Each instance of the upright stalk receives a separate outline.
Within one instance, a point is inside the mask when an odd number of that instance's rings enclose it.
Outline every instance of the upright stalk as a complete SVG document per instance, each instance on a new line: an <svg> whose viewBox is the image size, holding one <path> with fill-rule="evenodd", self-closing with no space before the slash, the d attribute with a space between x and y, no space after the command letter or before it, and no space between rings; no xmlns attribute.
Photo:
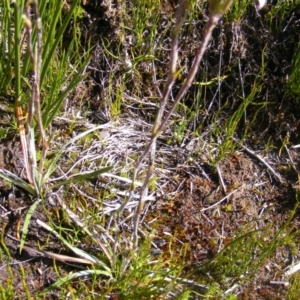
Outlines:
<svg viewBox="0 0 300 300"><path fill-rule="evenodd" d="M172 43L170 69L169 74L160 104L160 107L152 131L150 140L146 146L144 151L135 166L132 182L132 187L131 192L127 201L129 201L134 188L135 188L134 183L137 177L138 172L145 157L149 154L149 162L145 179L141 190L136 212L134 218L134 227L132 237L133 249L136 249L138 245L138 230L140 223L140 219L147 196L149 182L154 173L155 167L156 145L157 137L161 134L174 111L177 105L184 96L190 87L198 70L199 66L211 37L213 30L225 11L228 9L231 4L232 0L209 0L210 10L209 19L204 30L202 40L195 57L185 82L179 91L165 117L163 115L173 85L176 78L176 66L178 54L178 38L180 30L182 27L185 17L189 11L189 7L186 5L186 0L181 0L177 8L176 19L176 24L172 36Z"/></svg>

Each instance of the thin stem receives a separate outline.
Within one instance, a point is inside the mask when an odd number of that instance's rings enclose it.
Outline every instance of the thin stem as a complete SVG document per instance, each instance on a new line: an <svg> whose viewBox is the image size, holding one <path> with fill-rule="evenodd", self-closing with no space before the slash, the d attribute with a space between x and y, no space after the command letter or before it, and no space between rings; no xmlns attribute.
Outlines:
<svg viewBox="0 0 300 300"><path fill-rule="evenodd" d="M40 83L42 63L42 26L38 8L38 0L27 1L24 9L25 15L23 19L27 30L28 47L28 51L32 67L32 78L33 76L32 93L31 98L29 102L28 117L26 124L27 143L29 160L30 162L32 176L38 193L40 192L44 163L48 146L45 131L43 126L40 100ZM37 121L39 130L42 140L42 157L39 164L38 177L34 176L37 167L35 145L35 136L33 128L33 121L35 110L36 110ZM31 7L31 4L33 9L35 21L37 37L36 46L34 44L34 39L32 34Z"/></svg>
<svg viewBox="0 0 300 300"><path fill-rule="evenodd" d="M152 133L156 131L158 126L160 124L164 111L166 105L176 78L176 73L177 67L176 69L178 58L178 43L180 30L186 18L186 14L185 5L186 0L182 0L179 4L176 13L176 24L172 34L172 39L171 50L170 59L171 57L169 72L166 84L163 93L160 103L160 107L153 127Z"/></svg>
<svg viewBox="0 0 300 300"><path fill-rule="evenodd" d="M38 0L33 0L33 6L35 18L37 33L37 38L36 61L36 73L34 85L35 93L35 97L34 99L36 108L38 125L40 132L42 140L42 156L40 160L39 167L39 180L38 185L41 186L42 177L44 164L48 148L48 145L42 119L42 115L40 101L41 101L40 96L41 73L42 65L42 25L38 7Z"/></svg>
<svg viewBox="0 0 300 300"><path fill-rule="evenodd" d="M15 53L15 80L15 96L16 102L20 101L21 89L21 79L20 64L21 60L20 56L21 56L20 52L21 52L19 45L20 45L20 40L21 20L20 15L19 8L16 2L14 3L14 7L15 31L15 43L14 47Z"/></svg>
<svg viewBox="0 0 300 300"><path fill-rule="evenodd" d="M134 182L142 162L148 153L151 152L146 177L143 186L141 190L140 197L134 220L134 230L132 235L133 249L136 249L138 245L138 229L140 218L148 191L148 185L151 178L154 173L155 167L155 161L156 141L158 136L163 130L175 109L177 105L184 96L190 87L198 70L201 59L202 60L213 30L221 17L221 14L210 14L208 22L204 30L202 40L185 82L178 93L173 103L173 104L164 118L163 117L164 110L172 88L175 78L176 65L178 54L178 40L179 30L182 26L182 12L185 1L181 1L177 10L177 23L174 30L173 35L170 72L169 75L160 105L160 107L152 132L151 138L144 151L135 166L135 168L132 183L132 187L129 199L134 187Z"/></svg>
<svg viewBox="0 0 300 300"><path fill-rule="evenodd" d="M219 14L210 14L208 22L204 30L204 34L202 38L201 44L197 52L197 53L190 70L186 81L178 93L171 107L160 125L155 133L156 136L163 130L167 122L174 111L177 105L184 96L190 87L197 72L200 63L202 59L211 36L213 30L221 17L221 15Z"/></svg>
<svg viewBox="0 0 300 300"><path fill-rule="evenodd" d="M146 199L148 188L148 183L154 171L154 164L156 144L157 135L155 133L161 122L167 101L171 92L174 83L176 78L176 68L178 57L178 47L179 33L182 26L187 15L188 9L185 9L186 0L181 0L178 5L176 13L176 22L175 27L172 34L172 39L170 59L170 65L169 72L167 80L160 103L160 107L153 126L151 139L141 156L139 158L135 165L132 178L132 182L129 194L127 198L123 203L120 208L118 214L120 216L127 204L131 199L135 188L135 182L137 178L138 173L141 167L142 163L152 147L152 153L150 156L150 162L141 192L140 200L138 205L136 217L134 221L134 231L133 235L134 245L137 244L137 232L139 220L140 217L138 212L142 210L145 197ZM151 167L152 164L153 170Z"/></svg>

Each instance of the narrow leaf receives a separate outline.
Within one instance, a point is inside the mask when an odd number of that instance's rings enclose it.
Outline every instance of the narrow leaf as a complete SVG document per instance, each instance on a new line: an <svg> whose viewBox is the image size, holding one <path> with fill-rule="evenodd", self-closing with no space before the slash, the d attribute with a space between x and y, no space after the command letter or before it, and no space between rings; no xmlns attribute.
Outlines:
<svg viewBox="0 0 300 300"><path fill-rule="evenodd" d="M77 175L69 178L69 179L57 182L56 184L52 185L51 186L47 191L51 189L52 190L53 188L72 183L79 182L92 179L99 175L107 172L111 170L114 167L109 166L99 170L90 172L88 173Z"/></svg>
<svg viewBox="0 0 300 300"><path fill-rule="evenodd" d="M53 284L45 289L43 292L48 292L60 287L62 285L66 283L75 278L77 278L92 275L103 275L108 277L111 279L112 279L112 275L110 271L96 270L85 270L79 272L70 274L62 278L61 278Z"/></svg>
<svg viewBox="0 0 300 300"><path fill-rule="evenodd" d="M0 169L0 178L2 178L8 182L17 186L25 190L33 196L37 195L35 190L32 186L22 179L14 174L8 171L9 170Z"/></svg>
<svg viewBox="0 0 300 300"><path fill-rule="evenodd" d="M51 45L51 48L47 54L43 63L41 78L41 86L43 83L43 81L49 66L51 65L50 62L54 54L57 49L57 46L61 40L64 33L73 15L74 11L78 5L78 0L74 0L71 5L67 14L64 18L63 22L60 26L55 38L51 44L49 40L45 43Z"/></svg>
<svg viewBox="0 0 300 300"><path fill-rule="evenodd" d="M20 254L22 251L23 247L25 243L26 238L28 231L30 220L37 206L41 201L40 198L39 200L33 203L29 209L27 213L25 218L24 223L22 230L22 235L20 245Z"/></svg>

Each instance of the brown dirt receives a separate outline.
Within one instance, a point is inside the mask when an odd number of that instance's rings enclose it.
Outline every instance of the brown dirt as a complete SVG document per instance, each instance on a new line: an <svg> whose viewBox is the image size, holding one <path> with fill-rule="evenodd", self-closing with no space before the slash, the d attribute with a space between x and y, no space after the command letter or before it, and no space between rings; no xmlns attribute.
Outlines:
<svg viewBox="0 0 300 300"><path fill-rule="evenodd" d="M262 229L271 224L273 229L268 232L272 237L286 220L289 210L293 205L295 193L290 184L286 182L279 184L269 175L267 170L251 157L249 157L243 153L237 153L229 156L220 163L221 175L226 187L226 194L220 182L220 178L216 172L199 165L181 166L174 171L166 173L163 192L164 196L159 200L156 207L159 212L159 232L160 236L177 244L173 249L178 249L178 256L183 244L189 245L184 257L187 271L194 270L194 279L200 279L202 273L196 270L208 268L212 277L215 272L209 264L206 268L205 263L209 261L236 237L240 229L244 227L250 231ZM246 299L251 294L252 299L283 299L287 294L287 288L270 284L273 281L282 281L283 270L291 263L291 253L284 247L280 247L276 254L276 258L272 262L268 261L253 277L253 282L239 287L239 299ZM293 226L296 230L299 225L299 216L293 220ZM218 205L217 202L232 194ZM156 212L152 217L157 217ZM164 249L167 253L168 246ZM174 241L174 236L178 242Z"/></svg>

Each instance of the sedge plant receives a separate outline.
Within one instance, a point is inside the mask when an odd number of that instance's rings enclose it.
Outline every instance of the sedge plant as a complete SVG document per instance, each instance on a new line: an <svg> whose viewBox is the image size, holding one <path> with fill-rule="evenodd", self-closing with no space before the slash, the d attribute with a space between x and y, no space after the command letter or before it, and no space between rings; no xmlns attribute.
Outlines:
<svg viewBox="0 0 300 300"><path fill-rule="evenodd" d="M3 74L0 88L2 94L14 96L15 102L15 111L21 143L26 176L26 180L5 169L0 169L0 177L16 186L25 190L36 200L27 212L22 230L22 236L20 246L20 252L24 247L31 217L39 203L45 200L48 193L57 187L74 182L84 181L109 171L111 166L94 171L67 177L63 180L57 180L52 185L48 184L49 179L56 169L59 160L68 146L93 131L98 130L99 125L78 135L63 145L46 169L47 154L51 141L48 134L50 124L59 111L63 102L67 96L83 78L85 69L88 62L88 53L84 53L84 59L80 59L80 54L71 55L71 49L76 41L76 37L64 53L57 54L57 44L62 43L65 32L70 20L78 15L80 1L76 0L72 2L64 18L60 17L64 1L52 3L34 0L25 2L21 0L14 2L11 7L9 1L4 1L1 13L4 13L1 25L4 32L1 42L1 70ZM93 262L94 258L65 242L66 246L70 248L74 253L85 259L89 259L93 263L102 264L98 260ZM64 241L57 233L45 224L41 224L45 229L50 231ZM14 87L9 86L11 74L14 74ZM49 31L45 40L43 34L43 25ZM49 18L48 13L53 14L54 18ZM69 67L74 59L75 65ZM15 28L11 34L11 27ZM56 32L58 25L60 29Z"/></svg>
<svg viewBox="0 0 300 300"><path fill-rule="evenodd" d="M27 181L20 178L5 169L0 171L0 176L6 180L24 189L35 197L42 198L53 188L67 183L67 180L55 183L55 186L47 187L48 180L55 170L59 159L68 145L97 129L93 129L77 136L62 147L51 163L49 168L45 170L45 164L50 141L46 133L52 121L59 111L63 102L67 96L83 78L85 67L88 62L88 53L84 54L84 59L79 60L79 54L72 58L71 51L74 41L60 58L57 52L57 45L62 42L63 36L72 17L75 17L79 6L79 1L73 1L64 19L60 21L59 14L64 1L46 7L46 2L30 1L15 1L12 8L8 7L9 1L4 1L4 8L5 14L2 26L6 40L2 40L2 59L6 55L8 62L2 70L3 74L3 79L0 93L13 95L15 99L15 110L21 142ZM49 9L56 18L51 19L50 24L45 25L49 30L46 41L43 39L42 22L46 20ZM75 180L78 181L93 177L109 169L103 169L90 174L78 175ZM8 87L8 78L13 71L15 84L14 89ZM8 34L8 28L13 25L8 23L10 19L14 19L14 35ZM65 72L66 67L70 64L70 59L77 59L77 63ZM55 36L55 31L58 25L61 25L59 31ZM14 69L12 70L10 65L14 65ZM31 74L32 80L28 79ZM33 15L29 14L33 10ZM7 12L12 13L7 16Z"/></svg>

